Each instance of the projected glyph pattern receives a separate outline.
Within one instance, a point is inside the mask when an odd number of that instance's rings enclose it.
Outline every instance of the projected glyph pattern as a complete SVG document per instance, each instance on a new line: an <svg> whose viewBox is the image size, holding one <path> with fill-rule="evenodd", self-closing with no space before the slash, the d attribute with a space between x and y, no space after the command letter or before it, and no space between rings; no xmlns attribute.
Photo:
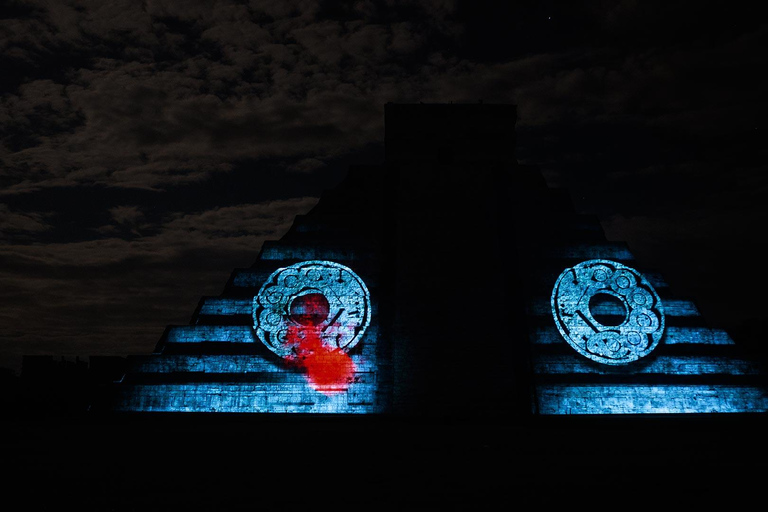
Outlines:
<svg viewBox="0 0 768 512"><path fill-rule="evenodd" d="M596 362L612 365L626 364L648 355L658 344L664 332L665 319L662 303L653 287L642 274L631 268L615 261L599 259L585 261L563 271L556 281L551 298L551 308L558 330L571 347L584 356ZM607 322L599 319L620 317L619 322Z"/></svg>
<svg viewBox="0 0 768 512"><path fill-rule="evenodd" d="M254 327L258 338L272 351L303 372L314 389L328 395L346 391L356 372L355 362L347 353L358 344L370 322L371 309L369 292L362 279L346 266L330 261L313 260L278 269L270 276L253 300Z"/></svg>
<svg viewBox="0 0 768 512"><path fill-rule="evenodd" d="M253 300L254 327L258 337L270 350L283 358L296 353L296 340L289 335L295 331L302 335L311 330L317 331L324 346L349 351L358 343L370 322L371 309L369 292L363 281L349 267L330 261L307 261L279 269L270 276Z"/></svg>
<svg viewBox="0 0 768 512"><path fill-rule="evenodd" d="M478 106L388 105L387 160L383 166L354 166L340 186L323 194L315 208L298 216L281 240L266 240L252 266L234 269L221 294L202 297L188 324L167 326L153 353L129 357L115 409L126 411L335 414L507 414L526 410L535 415L677 414L768 411L765 368L739 351L727 331L707 325L694 303L675 292L659 273L643 268L625 242L606 239L599 217L577 212L564 190L550 188L538 168L514 164L514 111ZM449 234L472 232L457 252ZM479 345L492 361L477 359ZM488 303L495 313L488 319Z"/></svg>
<svg viewBox="0 0 768 512"><path fill-rule="evenodd" d="M250 278L246 281L234 280L228 294L217 297L205 297L197 311L194 324L168 327L153 355L131 357L131 371L122 381L120 402L115 409L130 411L269 413L345 413L364 414L381 411L387 405L380 389L377 323L371 324L375 311L366 282L348 267L329 260L308 260L261 274L255 269L237 270L236 274L246 272ZM241 293L253 289L253 294L247 299Z"/></svg>

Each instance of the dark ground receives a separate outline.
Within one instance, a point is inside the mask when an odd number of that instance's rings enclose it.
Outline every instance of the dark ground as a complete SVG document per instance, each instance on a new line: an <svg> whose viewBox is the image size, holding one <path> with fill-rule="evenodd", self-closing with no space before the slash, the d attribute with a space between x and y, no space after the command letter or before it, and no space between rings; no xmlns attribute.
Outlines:
<svg viewBox="0 0 768 512"><path fill-rule="evenodd" d="M146 510L303 510L331 506L349 509L440 510L505 510L554 506L622 509L657 506L687 509L700 505L728 507L731 511L760 506L768 479L768 447L765 416L602 418L541 418L514 425L504 420L428 419L386 417L176 416L117 416L97 415L83 417L7 419L2 444L3 464L10 477L5 479L6 498L15 497L26 510L58 509L111 511Z"/></svg>

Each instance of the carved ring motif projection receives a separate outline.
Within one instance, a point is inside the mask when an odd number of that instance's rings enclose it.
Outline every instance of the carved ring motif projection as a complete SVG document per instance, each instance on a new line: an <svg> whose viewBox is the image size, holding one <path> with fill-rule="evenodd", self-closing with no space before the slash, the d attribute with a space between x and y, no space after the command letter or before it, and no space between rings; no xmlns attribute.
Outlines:
<svg viewBox="0 0 768 512"><path fill-rule="evenodd" d="M274 353L284 358L295 356L297 351L297 336L303 337L307 334L327 348L347 352L359 342L371 320L371 306L369 292L362 279L346 266L331 261L309 260L276 270L265 282L253 302L254 328L259 339Z"/></svg>
<svg viewBox="0 0 768 512"><path fill-rule="evenodd" d="M579 353L596 362L612 365L626 364L648 355L658 344L663 334L665 321L662 303L655 290L642 274L631 268L617 262L606 260L587 260L563 271L556 281L551 298L551 308L558 329L566 341ZM607 322L610 317L620 318L619 322ZM595 306L599 299L603 299L601 305Z"/></svg>

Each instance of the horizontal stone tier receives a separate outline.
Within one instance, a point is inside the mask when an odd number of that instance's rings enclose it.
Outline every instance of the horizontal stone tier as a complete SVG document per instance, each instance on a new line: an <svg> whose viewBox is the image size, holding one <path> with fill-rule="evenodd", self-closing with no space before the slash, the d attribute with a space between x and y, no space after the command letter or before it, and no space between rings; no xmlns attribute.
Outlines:
<svg viewBox="0 0 768 512"><path fill-rule="evenodd" d="M660 343L669 344L723 345L733 345L734 341L725 330L697 326L687 327L667 326L661 339ZM554 325L542 327L531 327L529 330L530 341L534 344L565 344L566 342L557 328Z"/></svg>
<svg viewBox="0 0 768 512"><path fill-rule="evenodd" d="M762 413L768 411L768 395L763 387L754 385L735 385L673 384L664 385L630 384L548 384L535 387L535 412L541 415L665 414L736 413Z"/></svg>
<svg viewBox="0 0 768 512"><path fill-rule="evenodd" d="M165 348L169 348L173 351L172 345L194 345L199 344L218 345L225 349L229 345L250 345L267 350L263 343L259 340L251 326L239 325L169 325L157 345L156 352L163 352ZM358 353L371 359L375 358L376 342L378 335L377 325L370 325L359 342L351 352Z"/></svg>
<svg viewBox="0 0 768 512"><path fill-rule="evenodd" d="M691 300L677 299L665 299L660 295L662 305L665 315L677 317L699 317L700 313L695 304ZM529 301L526 310L527 314L534 316L552 317L552 306L549 298L539 298ZM593 315L598 314L608 315L625 316L626 312L622 307L617 304L611 303L601 304L599 309L592 311Z"/></svg>
<svg viewBox="0 0 768 512"><path fill-rule="evenodd" d="M164 384L188 384L205 385L213 383L222 384L269 384L279 389L287 385L303 385L306 381L306 377L298 371L276 371L274 372L223 373L197 372L180 372L130 373L122 380L122 384L151 384L155 385ZM376 382L376 374L371 371L356 371L351 378L351 382L355 384L372 384Z"/></svg>
<svg viewBox="0 0 768 512"><path fill-rule="evenodd" d="M260 343L251 326L207 325L171 325L166 328L161 341L165 343L192 343L211 342L234 343Z"/></svg>
<svg viewBox="0 0 768 512"><path fill-rule="evenodd" d="M574 352L570 354L535 354L532 359L532 368L535 374L576 375L667 375L687 376L696 375L711 375L756 376L761 374L762 370L759 364L742 358L707 355L690 355L662 354L651 356L629 364L615 366L596 363Z"/></svg>
<svg viewBox="0 0 768 512"><path fill-rule="evenodd" d="M271 274L280 268L287 267L302 260L287 259L289 260L275 260L261 261L256 265L251 268L243 268L235 269L231 274L229 280L225 289L225 293L235 292L235 294L240 294L243 289L254 296L269 278ZM331 259L331 261L335 261L348 266L363 279L367 287L371 290L376 288L379 280L378 275L381 269L376 265L372 265L366 262L346 262Z"/></svg>
<svg viewBox="0 0 768 512"><path fill-rule="evenodd" d="M119 386L113 410L120 412L140 411L145 412L180 412L201 413L210 412L233 413L299 413L359 414L383 412L383 405L379 403L376 386L369 384L353 384L347 391L330 395L325 395L312 389L306 384L299 383L277 386L273 383L205 383L183 384L136 384Z"/></svg>
<svg viewBox="0 0 768 512"><path fill-rule="evenodd" d="M530 297L538 295L542 298L549 300L554 286L561 273L566 269L570 268L584 260L557 261L543 261L537 262L535 269L530 269L522 268L520 273L529 278L528 282L531 287L527 292ZM631 264L627 265L641 272L643 276L654 288L663 300L673 296L668 283L660 272L653 271L646 271Z"/></svg>
<svg viewBox="0 0 768 512"><path fill-rule="evenodd" d="M211 315L195 314L191 322L189 323L196 325L209 325L232 326L253 326L253 320L252 316L243 314L233 315Z"/></svg>
<svg viewBox="0 0 768 512"><path fill-rule="evenodd" d="M273 373L300 374L278 358L270 358L259 355L248 354L152 354L143 356L131 356L128 361L128 374L155 373L199 373L214 374L221 378L228 374L258 374ZM357 354L350 355L356 369L356 374L376 372L376 365L369 359Z"/></svg>
<svg viewBox="0 0 768 512"><path fill-rule="evenodd" d="M249 327L253 325L252 306L253 299L250 297L204 297L195 313L192 323L196 325L209 325ZM701 320L698 309L691 301L675 299L663 302L668 328L672 329L681 324L700 324ZM545 327L553 324L553 319L549 304L544 301L540 301L527 308L529 325ZM614 311L611 303L601 307L599 311L593 311L604 315L625 316L623 311L618 308ZM376 315L376 307L371 314Z"/></svg>
<svg viewBox="0 0 768 512"><path fill-rule="evenodd" d="M251 316L253 309L253 297L202 297L197 311L197 315L219 316L240 315Z"/></svg>
<svg viewBox="0 0 768 512"><path fill-rule="evenodd" d="M199 315L223 316L236 315L244 315L251 318L253 310L253 297L240 298L234 297L202 297L197 313Z"/></svg>
<svg viewBox="0 0 768 512"><path fill-rule="evenodd" d="M295 263L292 261L284 265L280 265L270 262L269 266L258 268L241 268L233 270L228 281L226 289L235 288L246 288L258 290L267 280L272 273L279 268Z"/></svg>
<svg viewBox="0 0 768 512"><path fill-rule="evenodd" d="M184 325L182 326L168 326L162 338L162 343L192 343L211 342L234 343L261 343L256 337L252 326L240 325ZM698 326L687 327L667 326L664 331L661 343L674 344L688 343L693 344L718 345L731 345L735 343L725 330ZM550 326L533 327L528 330L531 342L535 344L555 344L566 343L558 329L554 325Z"/></svg>

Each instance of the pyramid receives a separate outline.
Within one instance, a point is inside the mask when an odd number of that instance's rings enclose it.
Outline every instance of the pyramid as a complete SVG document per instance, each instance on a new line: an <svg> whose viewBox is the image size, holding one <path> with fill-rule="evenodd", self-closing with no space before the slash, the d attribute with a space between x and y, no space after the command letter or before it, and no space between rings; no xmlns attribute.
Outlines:
<svg viewBox="0 0 768 512"><path fill-rule="evenodd" d="M297 366L287 363L283 356L261 340L254 326L254 300L273 274L294 265L306 266L306 262L329 262L355 274L368 290L368 317L380 317L379 284L382 266L377 231L381 222L381 205L374 198L366 197L357 178L372 175L356 167L339 187L325 192L316 206L307 215L298 215L287 233L278 241L265 241L256 261L251 267L234 269L220 296L202 297L188 325L167 325L152 354L128 356L128 370L118 386L114 409L125 411L159 411L210 412L373 413L386 411L390 366L377 320L365 327L364 340L348 351L356 370L344 392L325 394L313 388ZM348 216L346 208L352 208L357 214Z"/></svg>
<svg viewBox="0 0 768 512"><path fill-rule="evenodd" d="M152 354L129 356L123 380L115 384L112 409L127 412L360 414L520 418L571 415L672 415L768 412L768 389L762 364L747 358L726 331L710 328L692 301L677 296L660 274L637 261L625 242L607 240L597 217L576 212L566 190L548 187L537 167L518 164L515 152L516 106L484 104L389 104L385 106L385 158L383 164L351 166L343 183L325 192L310 213L299 215L283 238L265 242L252 267L234 269L220 296L202 297L188 324L167 326Z"/></svg>
<svg viewBox="0 0 768 512"><path fill-rule="evenodd" d="M520 243L521 267L530 271L522 273L530 350L531 373L533 377L532 412L539 415L666 414L746 413L765 412L768 406L764 364L749 357L725 330L710 327L693 302L676 294L660 272L647 268L636 258L625 242L607 240L597 217L577 213L563 190L547 188L538 175L531 175L531 184L516 198L517 212L526 211L525 221L519 214L516 229ZM622 300L593 301L598 311L589 316L590 300L609 294ZM533 245L528 243L535 232L548 234ZM604 320L592 326L595 316Z"/></svg>

